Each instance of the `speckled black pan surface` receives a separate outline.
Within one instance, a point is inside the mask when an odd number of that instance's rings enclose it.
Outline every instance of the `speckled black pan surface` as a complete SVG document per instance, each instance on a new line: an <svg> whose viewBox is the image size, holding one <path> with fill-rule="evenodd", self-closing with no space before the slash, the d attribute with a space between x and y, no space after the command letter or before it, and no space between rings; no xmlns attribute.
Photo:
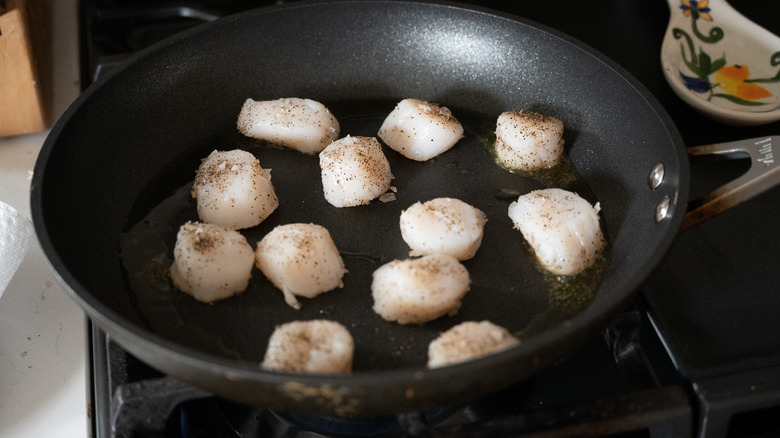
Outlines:
<svg viewBox="0 0 780 438"><path fill-rule="evenodd" d="M445 3L343 1L298 3L240 14L186 32L139 54L83 93L52 130L36 165L31 197L35 226L48 259L75 299L95 322L134 355L167 373L231 399L289 411L366 415L407 411L465 400L518 382L578 347L621 309L667 250L678 229L688 192L687 160L679 135L656 101L618 66L578 42L518 18ZM252 245L276 224L313 221L329 228L349 270L343 288L307 301L298 312L285 305L281 294L256 270L247 292L209 306L170 288L164 273L179 224L197 218L188 188L198 164L212 149L250 149L271 172L281 206L264 224L244 232ZM466 127L466 136L453 149L426 163L412 162L385 148L395 178L396 200L339 210L323 200L317 157L272 147L243 137L234 130L239 108L247 98L307 97L325 103L340 120L343 135L373 135L396 102L409 96L447 105ZM420 326L402 326L384 321L371 311L370 282L372 272L382 263L408 255L397 224L400 211L413 203L441 196L458 197L488 214L484 241L476 257L466 262L473 284L458 314ZM603 277L588 305L555 294L505 213L509 202L494 194L501 188L523 192L550 185L562 185L600 203L611 247ZM531 109L561 118L566 128L566 153L579 178L523 177L496 166L488 150L491 125L502 110ZM349 328L357 342L352 376L287 375L259 370L268 337L276 324L297 319L334 318ZM489 319L524 337L521 346L498 355L440 370L425 370L426 346L438 333L461 321ZM661 161L667 176L660 187L651 191L646 180L651 168ZM671 215L658 225L653 219L656 204L665 196L672 198Z"/></svg>

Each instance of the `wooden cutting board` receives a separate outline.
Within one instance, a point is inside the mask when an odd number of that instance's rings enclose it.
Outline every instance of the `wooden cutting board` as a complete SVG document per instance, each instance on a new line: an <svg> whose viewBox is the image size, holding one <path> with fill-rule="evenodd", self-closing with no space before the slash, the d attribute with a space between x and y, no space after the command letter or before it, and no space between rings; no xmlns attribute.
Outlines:
<svg viewBox="0 0 780 438"><path fill-rule="evenodd" d="M42 131L49 128L49 118L47 107L51 93L47 86L51 81L46 80L47 63L48 28L42 8L45 3L25 0L0 0L0 136L4 136Z"/></svg>

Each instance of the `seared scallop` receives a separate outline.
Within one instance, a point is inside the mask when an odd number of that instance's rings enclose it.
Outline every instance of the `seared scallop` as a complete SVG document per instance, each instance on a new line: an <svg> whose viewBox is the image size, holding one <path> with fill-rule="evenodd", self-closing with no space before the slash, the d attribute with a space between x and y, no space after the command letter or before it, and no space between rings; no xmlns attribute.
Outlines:
<svg viewBox="0 0 780 438"><path fill-rule="evenodd" d="M229 297L245 290L250 279L254 260L254 252L244 236L237 231L213 224L194 222L187 222L179 228L173 252L174 260L169 270L170 278L176 288L192 296L199 301L208 303Z"/></svg>
<svg viewBox="0 0 780 438"><path fill-rule="evenodd" d="M212 223L233 229L241 229L256 226L268 217L278 207L279 202L271 182L270 169L263 169L255 156L247 151L236 149L228 151L214 151L205 158L197 170L192 189L192 195L197 201L197 210L200 221Z"/></svg>
<svg viewBox="0 0 780 438"><path fill-rule="evenodd" d="M422 100L412 98L401 100L386 118L378 131L378 137L394 150L407 158L418 161L426 161L452 148L463 136L464 130L459 121L454 117L449 109L438 104Z"/></svg>
<svg viewBox="0 0 780 438"><path fill-rule="evenodd" d="M499 164L508 169L529 171L552 167L560 162L564 149L564 141L562 137L564 129L562 121L551 116L531 111L521 110L503 113L497 118L495 151Z"/></svg>
<svg viewBox="0 0 780 438"><path fill-rule="evenodd" d="M455 326L440 335L429 344L428 351L428 368L435 368L466 361L498 352L520 344L519 340L504 328L489 321L474 322L468 321Z"/></svg>
<svg viewBox="0 0 780 438"><path fill-rule="evenodd" d="M283 293L286 303L294 308L299 309L301 305L295 296L310 298L343 286L342 279L347 271L338 250L327 229L320 225L314 224L294 223L275 227L258 243L255 254L255 264L271 282Z"/></svg>
<svg viewBox="0 0 780 438"><path fill-rule="evenodd" d="M315 154L319 152L338 137L340 132L340 126L336 118L325 105L315 100L302 98L280 98L282 99L258 101L247 99L242 106L237 121L237 129L246 136L294 149L307 154Z"/></svg>
<svg viewBox="0 0 780 438"><path fill-rule="evenodd" d="M336 207L349 207L368 204L373 200L388 192L393 176L387 159L378 140L374 137L346 136L328 145L319 155L319 160L321 171L321 178L325 199L332 205Z"/></svg>
<svg viewBox="0 0 780 438"><path fill-rule="evenodd" d="M421 324L446 315L455 315L461 305L461 300L470 288L470 277L466 268L455 258L446 254L436 253L419 258L392 261L378 268L374 273L371 287L373 300L373 310L387 321L395 321L401 324Z"/></svg>
<svg viewBox="0 0 780 438"><path fill-rule="evenodd" d="M530 245L541 264L552 273L560 275L576 275L592 265L600 257L607 243L600 227L599 213L600 208L598 203L594 206L574 192L556 188L551 188L531 192L521 196L509 206L508 215Z"/></svg>
<svg viewBox="0 0 780 438"><path fill-rule="evenodd" d="M292 373L341 374L350 374L352 365L354 352L354 341L348 330L338 322L326 320L313 320L309 321L295 321L277 326L269 339L264 359L261 365L263 369Z"/></svg>
<svg viewBox="0 0 780 438"><path fill-rule="evenodd" d="M402 212L400 218L400 227L403 239L411 248L410 255L415 256L436 253L443 253L448 254L460 260L466 260L472 258L476 253L482 241L484 225L487 219L484 212L459 199L442 197L433 199L423 203L417 202Z"/></svg>

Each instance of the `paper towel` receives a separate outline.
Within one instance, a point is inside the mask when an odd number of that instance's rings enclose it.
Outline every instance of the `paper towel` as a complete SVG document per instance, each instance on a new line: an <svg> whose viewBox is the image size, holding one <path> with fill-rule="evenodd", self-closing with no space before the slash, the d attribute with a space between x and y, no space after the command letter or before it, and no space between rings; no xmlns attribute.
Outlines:
<svg viewBox="0 0 780 438"><path fill-rule="evenodd" d="M12 207L0 201L0 297L3 293L21 264L34 239L34 229L30 220L20 214Z"/></svg>

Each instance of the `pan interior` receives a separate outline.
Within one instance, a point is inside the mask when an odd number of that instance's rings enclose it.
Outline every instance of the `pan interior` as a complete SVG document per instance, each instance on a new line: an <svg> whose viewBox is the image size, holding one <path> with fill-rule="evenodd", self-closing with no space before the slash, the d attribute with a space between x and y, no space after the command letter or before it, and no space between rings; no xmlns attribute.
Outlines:
<svg viewBox="0 0 780 438"><path fill-rule="evenodd" d="M550 281L536 267L532 257L506 215L507 201L494 195L498 189L527 190L561 184L600 204L611 247L609 262L583 300L566 300L551 325L573 317L600 320L628 297L669 242L673 222L655 224L652 213L661 196L681 199L677 186L681 165L676 137L647 95L608 62L567 39L518 20L448 5L384 2L329 2L262 10L232 17L172 39L139 56L83 94L52 131L36 170L40 193L33 194L38 226L56 268L91 315L144 337L228 361L260 361L273 326L294 319L328 318L341 321L356 336L356 371L424 366L427 343L440 332L461 321L489 319L519 334L550 308ZM329 228L349 270L343 288L303 302L303 309L294 311L256 269L247 292L209 306L172 290L165 275L178 225L197 216L188 190L198 164L212 149L250 149L271 172L282 205L265 223L244 232L253 246L275 224L313 221ZM427 163L412 163L386 148L398 191L395 201L345 209L333 208L323 200L317 158L246 139L234 130L238 110L247 97L258 100L285 97L309 97L327 105L342 123L342 135L373 135L396 102L408 96L437 102L450 108L466 127L466 137L453 149ZM485 238L477 257L465 263L472 275L472 287L457 315L420 326L402 326L384 321L371 311L370 273L383 262L408 256L397 223L400 211L415 202L440 196L457 197L488 213ZM498 113L527 108L554 116L565 122L566 155L576 170L569 179L558 174L530 177L511 173L495 165L487 146ZM647 187L646 176L658 161L667 168L666 184L654 192ZM544 337L544 330L528 336Z"/></svg>
<svg viewBox="0 0 780 438"><path fill-rule="evenodd" d="M389 149L385 150L394 173L395 200L387 202L375 201L366 206L339 209L325 202L321 186L318 158L248 139L229 130L215 144L252 151L266 168L270 168L281 207L258 227L241 230L253 247L264 235L276 226L289 223L316 223L327 227L342 254L348 271L343 287L311 299L303 299L300 311L286 305L281 294L256 268L248 290L235 297L212 304L199 303L172 287L167 274L177 229L184 222L198 219L195 203L190 194L191 180L166 185L164 176L179 173L179 166L188 170L181 173L191 176L198 160L175 161L148 185L134 206L122 238L121 259L129 291L138 313L153 332L162 333L179 343L240 360L261 362L265 349L265 341L276 325L291 321L324 318L339 321L350 329L357 344L354 371L391 369L426 364L427 344L441 332L459 322L489 320L525 336L545 325L554 325L577 314L589 304L596 292L605 261L577 278L562 280L541 270L506 213L510 200L504 192L524 193L552 184L572 190L595 202L585 182L577 177L571 165L529 177L514 174L497 167L489 150L490 138L487 119L471 117L461 112L460 121L469 128L465 139L446 153L425 163L412 162ZM402 325L384 321L372 311L371 284L373 271L391 260L409 258L409 248L400 236L399 219L402 210L417 202L438 197L454 197L465 201L485 212L489 218L477 257L464 262L472 278L471 288L456 317L445 317L423 325ZM345 133L352 135L375 136L385 113L348 112L365 105L348 102L333 105ZM366 104L370 108L392 108L392 102Z"/></svg>

